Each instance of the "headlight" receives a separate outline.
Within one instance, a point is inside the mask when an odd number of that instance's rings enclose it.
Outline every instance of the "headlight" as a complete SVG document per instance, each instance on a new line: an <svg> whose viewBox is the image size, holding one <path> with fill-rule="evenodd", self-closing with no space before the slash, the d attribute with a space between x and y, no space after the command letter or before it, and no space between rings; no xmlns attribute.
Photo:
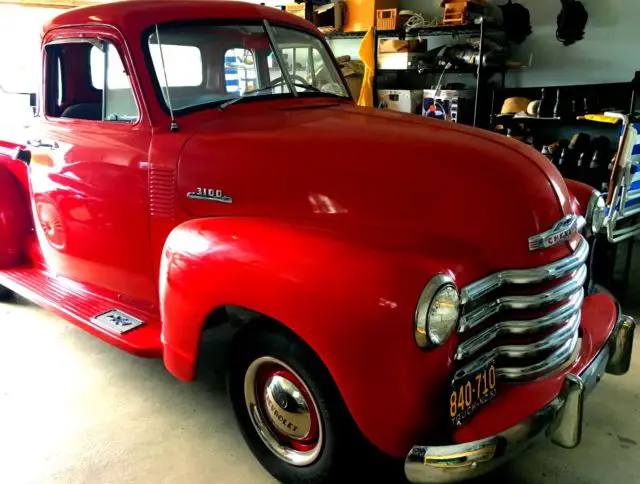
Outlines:
<svg viewBox="0 0 640 484"><path fill-rule="evenodd" d="M414 334L416 342L422 349L432 346L440 346L446 342L456 325L459 314L459 295L451 277L441 274L434 277L428 284L423 291L416 308Z"/></svg>
<svg viewBox="0 0 640 484"><path fill-rule="evenodd" d="M588 236L595 235L600 231L604 224L606 216L606 203L603 195L599 191L594 191L588 203L586 213L586 217Z"/></svg>

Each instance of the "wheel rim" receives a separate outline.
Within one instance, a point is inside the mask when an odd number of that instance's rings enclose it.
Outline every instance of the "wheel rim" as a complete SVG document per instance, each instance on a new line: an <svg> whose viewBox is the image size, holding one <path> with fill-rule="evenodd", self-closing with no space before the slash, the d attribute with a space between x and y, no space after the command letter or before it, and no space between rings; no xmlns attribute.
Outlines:
<svg viewBox="0 0 640 484"><path fill-rule="evenodd" d="M244 389L246 405L254 428L268 449L285 462L297 466L307 466L316 461L320 454L323 443L323 433L319 418L318 408L308 387L297 373L282 361L272 357L262 357L255 360L249 367L245 375Z"/></svg>

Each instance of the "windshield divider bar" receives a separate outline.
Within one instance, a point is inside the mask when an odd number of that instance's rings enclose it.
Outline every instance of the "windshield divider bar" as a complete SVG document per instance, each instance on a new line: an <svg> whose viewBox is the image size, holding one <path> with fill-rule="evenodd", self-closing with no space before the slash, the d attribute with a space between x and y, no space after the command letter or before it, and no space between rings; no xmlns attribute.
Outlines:
<svg viewBox="0 0 640 484"><path fill-rule="evenodd" d="M162 68L165 84L165 95L170 115L171 122L170 123L170 131L174 132L179 130L174 114L171 100L170 89L168 83L168 79L164 57L163 53L163 49L160 37L158 25L157 23L155 26L156 39L158 44Z"/></svg>
<svg viewBox="0 0 640 484"><path fill-rule="evenodd" d="M275 36L273 30L271 26L267 20L263 20L263 24L273 51L275 57L280 66L281 72L291 92L296 98L299 97L294 83L290 75L285 61L280 52L275 40Z"/></svg>

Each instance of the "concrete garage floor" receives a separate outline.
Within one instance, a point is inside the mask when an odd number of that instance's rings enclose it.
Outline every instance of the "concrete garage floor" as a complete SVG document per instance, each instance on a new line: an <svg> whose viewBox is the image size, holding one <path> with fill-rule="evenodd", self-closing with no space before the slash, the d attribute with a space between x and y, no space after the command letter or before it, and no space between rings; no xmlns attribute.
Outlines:
<svg viewBox="0 0 640 484"><path fill-rule="evenodd" d="M274 482L254 459L242 440L226 398L223 373L219 370L210 371L205 383L185 384L174 379L164 369L161 361L138 359L109 346L59 318L22 300L10 304L0 303L0 473L0 484L89 483L180 483L184 484L265 483ZM640 482L640 351L636 351L632 372L624 377L606 377L588 401L582 446L572 451L565 451L544 442L498 473L481 480L485 482L586 484Z"/></svg>

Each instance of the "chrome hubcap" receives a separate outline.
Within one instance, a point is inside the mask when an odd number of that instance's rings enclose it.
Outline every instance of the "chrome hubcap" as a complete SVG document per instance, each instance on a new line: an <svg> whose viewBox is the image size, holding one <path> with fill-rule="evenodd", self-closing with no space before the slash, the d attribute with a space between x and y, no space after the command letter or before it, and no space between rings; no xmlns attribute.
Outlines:
<svg viewBox="0 0 640 484"><path fill-rule="evenodd" d="M298 374L283 362L273 357L261 357L254 361L246 371L244 389L247 408L255 429L267 447L276 455L289 464L300 466L310 465L319 457L323 442L323 435L316 404L307 386Z"/></svg>
<svg viewBox="0 0 640 484"><path fill-rule="evenodd" d="M283 376L276 374L269 378L265 386L264 394L264 398L266 405L267 415L275 428L283 434L293 439L300 440L304 439L309 433L311 429L311 416L308 403L298 387L292 382Z"/></svg>

